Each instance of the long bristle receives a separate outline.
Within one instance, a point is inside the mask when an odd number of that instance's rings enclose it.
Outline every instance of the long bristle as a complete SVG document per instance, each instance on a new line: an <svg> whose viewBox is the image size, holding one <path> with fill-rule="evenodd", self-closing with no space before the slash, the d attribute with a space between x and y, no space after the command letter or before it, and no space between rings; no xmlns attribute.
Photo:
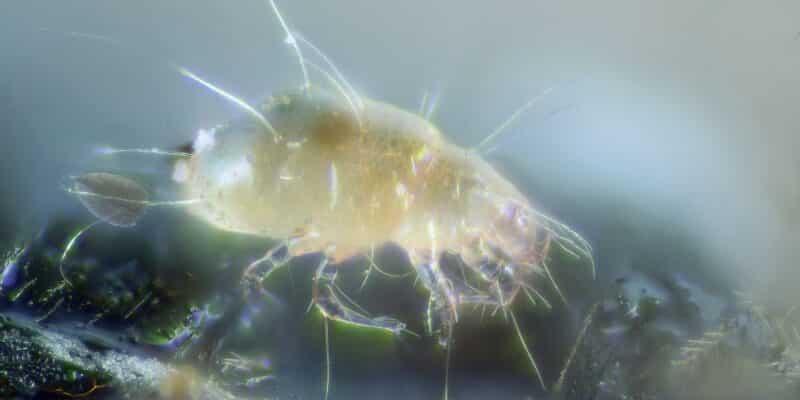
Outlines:
<svg viewBox="0 0 800 400"><path fill-rule="evenodd" d="M546 391L547 389L540 371L536 362L525 340L516 318L512 310L509 310L509 314L516 333L520 342L523 347L525 353L534 369L540 384L542 388Z"/></svg>
<svg viewBox="0 0 800 400"><path fill-rule="evenodd" d="M182 75L198 83L227 100L238 106L247 112L262 124L265 129L273 135L276 139L280 137L279 133L275 129L269 121L258 111L243 100L232 94L222 89L202 78L185 68L180 66L175 66L175 69Z"/></svg>
<svg viewBox="0 0 800 400"><path fill-rule="evenodd" d="M540 100L551 92L552 92L552 88L548 88L532 98L517 109L505 120L486 137L473 148L473 151L480 152L486 145L494 140L508 128L513 123L521 116L536 105Z"/></svg>
<svg viewBox="0 0 800 400"><path fill-rule="evenodd" d="M314 51L324 62L331 70L336 78L347 90L354 99L359 109L364 109L364 103L362 98L349 82L332 60L321 50L309 40L302 35L295 31L294 34L296 38L300 40L300 42L306 45Z"/></svg>
<svg viewBox="0 0 800 400"><path fill-rule="evenodd" d="M155 148L131 148L121 149L110 147L103 147L96 149L97 154L102 155L129 154L141 154L162 156L171 157L190 157L193 155L189 152L168 151Z"/></svg>
<svg viewBox="0 0 800 400"><path fill-rule="evenodd" d="M446 354L445 367L445 377L443 399L448 400L449 394L449 374L451 355L453 344L452 335L453 337L453 327L451 322L448 326L448 333Z"/></svg>
<svg viewBox="0 0 800 400"><path fill-rule="evenodd" d="M361 114L356 104L351 96L345 89L340 82L335 79L329 72L325 70L321 67L307 60L307 64L324 76L331 84L344 98L353 113L354 118L356 118L359 128L363 129L363 124Z"/></svg>
<svg viewBox="0 0 800 400"><path fill-rule="evenodd" d="M285 42L292 47L296 55L302 72L304 83L303 89L309 89L311 85L308 72L306 66L305 60L295 38L278 8L274 0L269 0L268 2L286 35Z"/></svg>
<svg viewBox="0 0 800 400"><path fill-rule="evenodd" d="M70 252L80 238L90 229L98 224L104 220L99 219L86 226L73 235L65 247L64 251L63 251L59 261L59 272L64 283L69 286L73 286L72 282L68 279L64 271L63 267L66 260Z"/></svg>
<svg viewBox="0 0 800 400"><path fill-rule="evenodd" d="M595 314L599 307L599 303L594 305L590 308L589 312L584 320L583 326L571 350L567 360L560 374L557 382L554 386L554 391L559 392L563 388L563 384L567 373L577 353L578 349L582 343Z"/></svg>
<svg viewBox="0 0 800 400"><path fill-rule="evenodd" d="M545 261L544 260L541 262L541 266L552 285L554 289L566 306L569 304L565 296L562 292Z"/></svg>
<svg viewBox="0 0 800 400"><path fill-rule="evenodd" d="M329 322L327 317L323 316L325 343L325 351L326 355L325 368L325 378L324 395L324 399L327 400L330 392L331 372L330 348L329 335Z"/></svg>

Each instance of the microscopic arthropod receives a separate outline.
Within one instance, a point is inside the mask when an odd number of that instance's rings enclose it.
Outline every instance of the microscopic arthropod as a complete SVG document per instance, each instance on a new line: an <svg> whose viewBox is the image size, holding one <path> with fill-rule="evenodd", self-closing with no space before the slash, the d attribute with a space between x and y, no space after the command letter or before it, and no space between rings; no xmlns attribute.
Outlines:
<svg viewBox="0 0 800 400"><path fill-rule="evenodd" d="M285 33L303 74L302 87L275 95L256 107L182 67L174 67L179 73L246 111L246 117L198 132L189 152L172 152L155 149L107 150L111 152L139 152L175 157L172 179L180 186L185 198L166 202L152 201L144 188L130 178L99 171L75 177L67 187L101 221L124 227L134 226L149 206L177 205L219 229L277 239L281 244L244 269L242 288L258 290L262 281L293 257L309 253L323 254L313 280L312 305L323 314L327 352L328 320L388 331L397 334L410 333L403 322L387 316L371 317L336 285L338 263L355 256L366 255L369 270L381 270L372 257L375 248L391 242L407 250L414 272L429 294L426 326L447 350L444 394L447 398L450 352L460 312L470 312L466 305L482 305L500 309L512 324L542 387L544 383L510 306L521 294L534 303L550 304L535 288L536 281L546 281L563 298L548 265L548 251L555 245L595 269L591 247L577 232L535 209L527 198L507 179L482 158L480 151L534 102L526 103L475 148L467 149L451 144L435 125L423 116L364 96L357 92L325 54L288 26L273 1L268 3ZM68 242L61 260L65 258L83 230ZM330 365L326 363L325 397L329 393ZM321 76L321 84L311 84L310 72ZM444 259L455 260L456 267L445 265Z"/></svg>

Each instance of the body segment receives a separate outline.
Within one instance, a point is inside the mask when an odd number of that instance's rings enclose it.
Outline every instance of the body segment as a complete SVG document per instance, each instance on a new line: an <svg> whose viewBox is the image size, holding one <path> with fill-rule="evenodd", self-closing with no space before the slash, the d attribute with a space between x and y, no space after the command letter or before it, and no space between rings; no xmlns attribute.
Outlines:
<svg viewBox="0 0 800 400"><path fill-rule="evenodd" d="M319 251L328 243L336 244L337 260L366 251L372 246L391 241L409 250L431 249L430 225L436 232L436 244L439 249L460 253L478 233L497 225L495 234L503 236L502 227L520 234L509 214L530 208L528 201L509 183L476 154L447 142L435 126L415 115L386 104L366 99L364 110L353 110L335 93L314 90L273 97L262 111L281 135L277 140L257 124L247 120L203 133L192 158L179 167L189 171L184 182L189 198L201 198L207 201L193 207L193 212L222 229L277 238L308 237L294 252ZM525 241L535 243L535 231L525 232ZM507 243L493 243L497 247L504 247Z"/></svg>

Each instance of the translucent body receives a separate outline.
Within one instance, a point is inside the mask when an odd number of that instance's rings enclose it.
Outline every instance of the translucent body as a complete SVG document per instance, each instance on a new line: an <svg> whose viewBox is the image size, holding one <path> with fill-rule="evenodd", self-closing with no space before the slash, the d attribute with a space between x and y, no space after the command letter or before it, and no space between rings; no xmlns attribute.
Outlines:
<svg viewBox="0 0 800 400"><path fill-rule="evenodd" d="M460 254L465 260L475 262L483 256L504 257L534 264L537 260L536 223L528 202L520 192L475 153L447 142L436 127L418 116L384 103L365 100L363 109L353 109L339 94L310 90L272 98L261 111L281 135L277 138L249 119L204 133L197 140L193 157L179 166L188 197L206 200L192 207L193 212L219 228L276 238L297 238L299 243L292 248L293 255L323 250L330 244L336 245L335 258L339 260L369 250L372 246L393 242L410 251L434 252L432 258L444 250Z"/></svg>
<svg viewBox="0 0 800 400"><path fill-rule="evenodd" d="M81 235L101 220L118 226L134 226L147 206L187 206L194 215L221 229L282 240L242 271L241 291L247 301L264 292L262 283L277 268L288 264L290 257L316 251L323 254L312 281L312 304L324 315L326 358L325 399L329 394L331 378L328 320L397 333L409 333L404 322L385 316L373 316L336 285L338 262L355 255L367 255L370 263L362 287L373 269L391 277L403 277L382 271L371 256L375 247L391 241L409 252L415 275L429 293L426 317L427 332L447 348L444 396L447 400L450 353L460 305L492 306L510 321L542 387L546 386L510 306L521 291L533 303L541 302L549 308L549 302L534 288L537 275L546 277L560 296L560 290L546 264L548 249L555 244L576 258L586 258L595 270L589 244L570 228L536 211L520 191L480 157L478 151L535 104L536 98L524 104L471 151L448 142L434 125L422 117L384 103L363 98L347 81L329 58L310 42L290 29L273 0L266 1L276 16L296 56L305 82L300 90L274 97L257 108L181 66L171 64L175 71L248 113L247 117L198 134L190 153L147 149L105 149L102 154L134 153L178 157L172 176L184 190L184 200L150 201L144 189L130 179L106 173L91 173L77 178L67 190L76 195L99 220L74 235L62 253L62 263ZM311 85L309 71L318 72L335 91L328 92ZM325 62L322 68L302 56L301 45ZM430 115L436 103L432 101L423 115Z"/></svg>
<svg viewBox="0 0 800 400"><path fill-rule="evenodd" d="M118 213L126 217L124 226L134 226L146 206L169 205L185 206L198 217L221 229L278 239L280 243L242 271L241 288L245 298L264 293L261 282L293 256L312 252L323 254L312 283L312 304L325 316L326 358L326 398L330 387L330 357L327 325L329 320L396 333L408 332L405 322L386 316L372 316L355 302L336 284L338 262L355 255L368 255L370 266L362 286L373 269L390 276L376 265L372 256L375 247L391 241L408 251L417 278L429 292L426 319L427 332L447 348L444 395L447 399L448 370L453 333L462 304L500 309L513 326L542 386L546 386L510 306L522 291L532 303L550 304L535 288L537 275L546 277L560 296L564 298L546 263L550 245L557 245L576 258L586 258L594 269L590 245L570 228L536 211L519 191L475 152L448 142L434 125L419 116L387 104L359 97L342 89L332 93L310 87L272 98L257 109L188 71L182 73L249 112L249 117L198 134L190 153L165 152L155 149L112 150L179 157L171 176L184 190L186 200L150 202L141 186L127 178L105 173L91 173L77 178L68 191L77 195L100 220L80 231L67 243L61 264L80 235L100 221L119 224ZM65 284L70 282L62 268Z"/></svg>

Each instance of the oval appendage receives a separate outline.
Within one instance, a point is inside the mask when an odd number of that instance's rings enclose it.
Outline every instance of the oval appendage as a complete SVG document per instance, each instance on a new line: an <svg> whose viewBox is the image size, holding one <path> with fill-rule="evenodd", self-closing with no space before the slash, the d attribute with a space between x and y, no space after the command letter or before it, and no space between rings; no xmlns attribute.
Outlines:
<svg viewBox="0 0 800 400"><path fill-rule="evenodd" d="M73 185L68 190L77 196L84 206L96 217L114 226L127 227L134 226L143 214L148 204L148 193L141 185L129 178L113 174L100 172L98 173L89 173L73 178Z"/></svg>

